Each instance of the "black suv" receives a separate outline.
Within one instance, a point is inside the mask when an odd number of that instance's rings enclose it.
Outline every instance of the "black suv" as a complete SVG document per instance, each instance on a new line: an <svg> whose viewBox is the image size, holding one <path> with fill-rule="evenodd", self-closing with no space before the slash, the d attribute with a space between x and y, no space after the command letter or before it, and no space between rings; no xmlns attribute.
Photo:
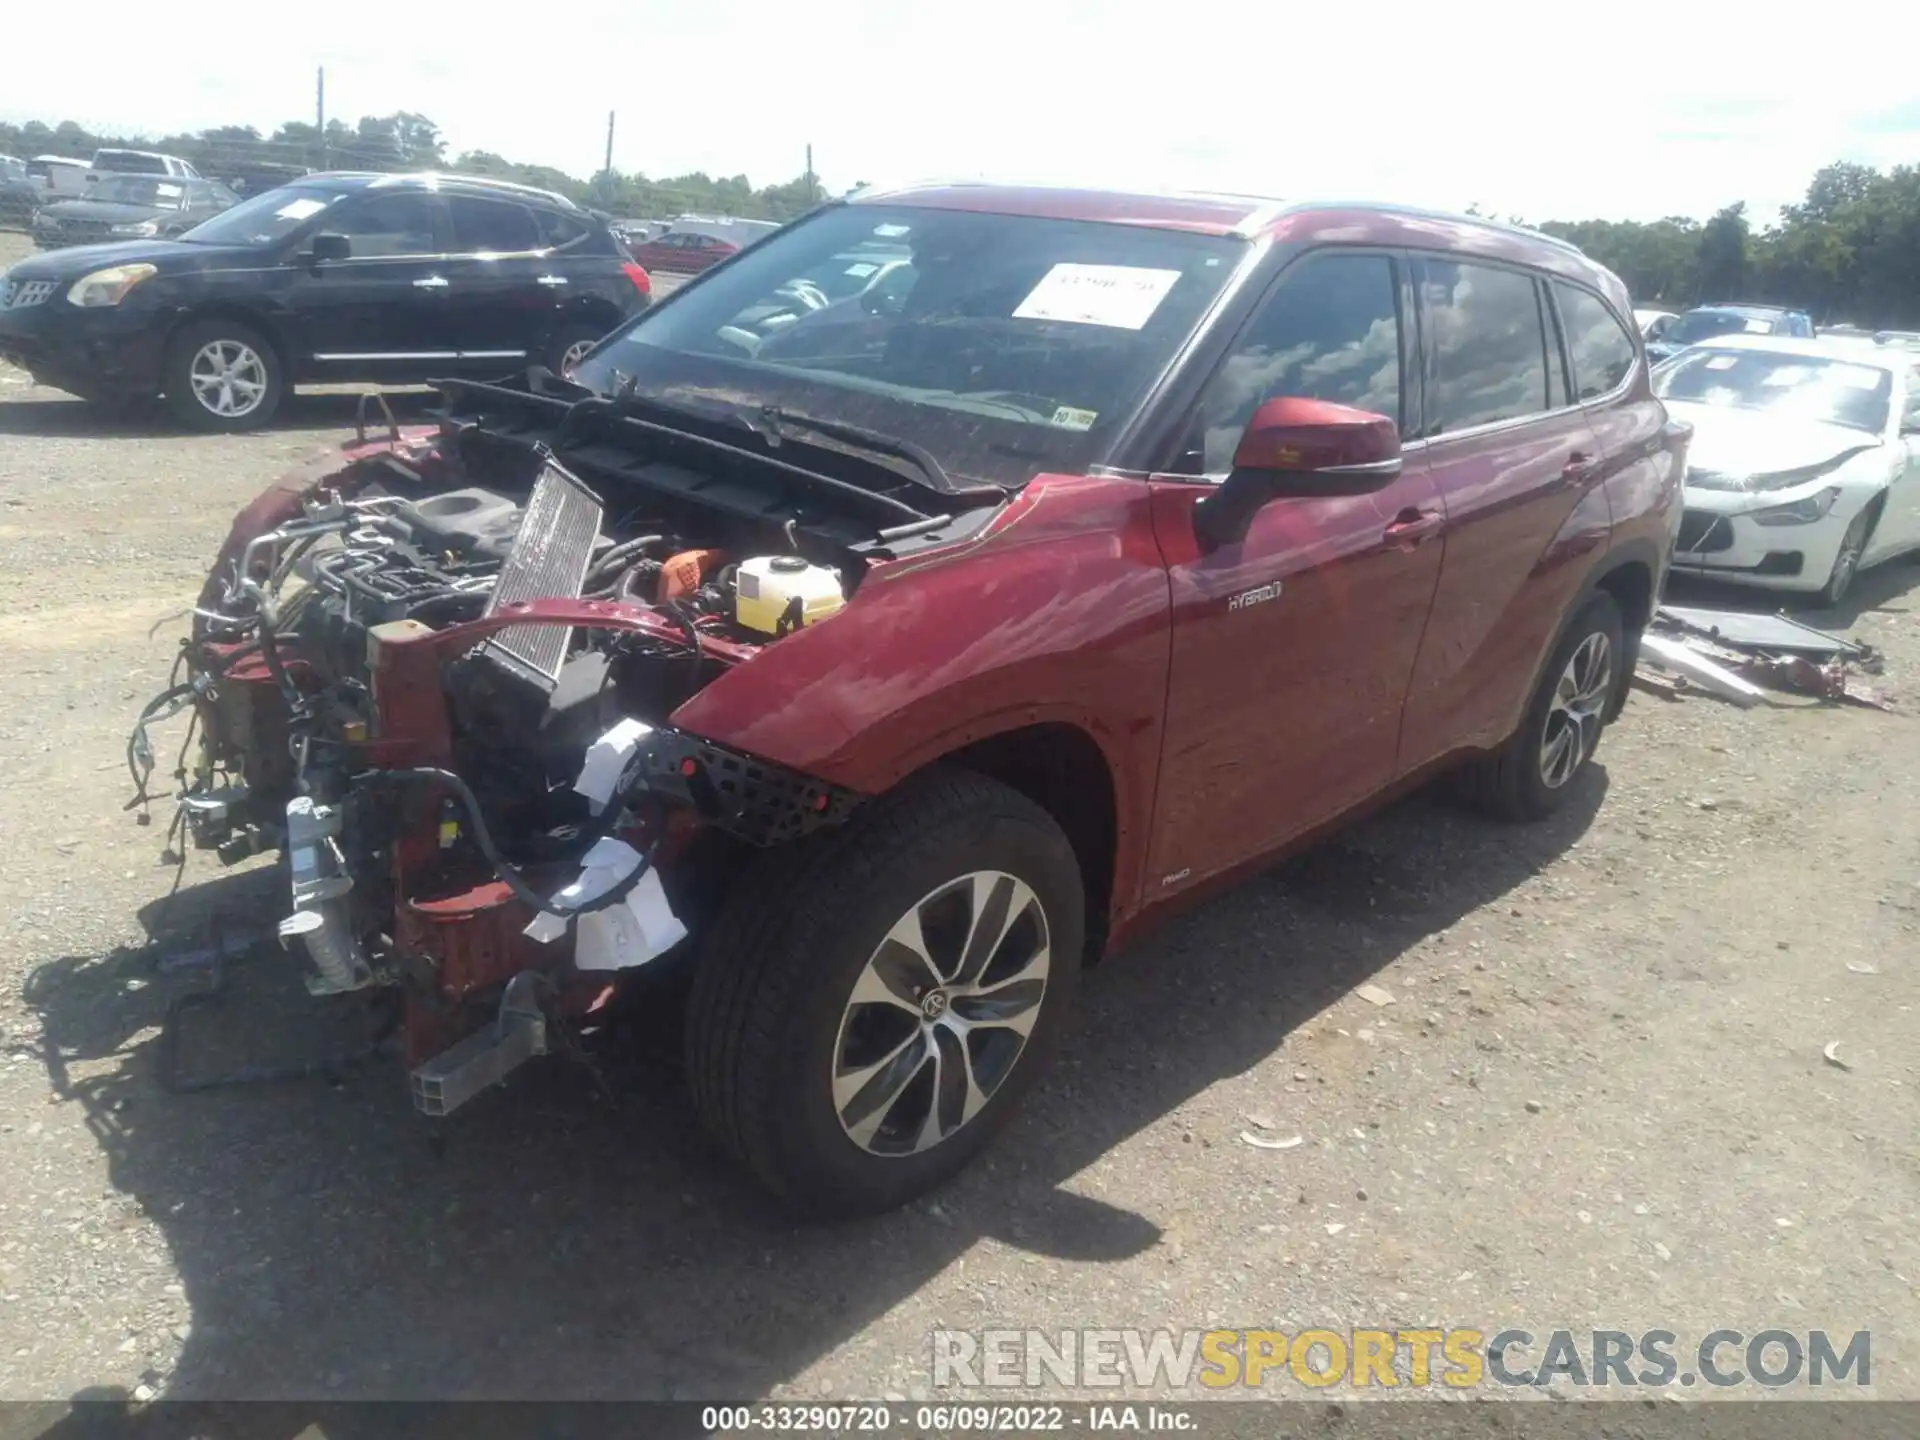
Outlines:
<svg viewBox="0 0 1920 1440"><path fill-rule="evenodd" d="M447 376L498 376L537 362L563 374L604 335L647 303L648 279L602 221L555 193L480 179L439 175L323 174L253 197L174 239L79 247L29 259L0 274L0 356L30 371L38 382L105 402L164 394L175 414L195 428L226 431L254 428L270 419L289 386L304 383L367 382L406 384Z"/></svg>

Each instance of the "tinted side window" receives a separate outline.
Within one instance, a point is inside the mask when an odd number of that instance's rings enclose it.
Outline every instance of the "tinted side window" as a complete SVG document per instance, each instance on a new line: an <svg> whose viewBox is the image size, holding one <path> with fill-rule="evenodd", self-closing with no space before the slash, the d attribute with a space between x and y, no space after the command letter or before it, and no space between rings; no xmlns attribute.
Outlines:
<svg viewBox="0 0 1920 1440"><path fill-rule="evenodd" d="M426 195L397 193L369 197L341 206L337 214L330 212L324 228L350 237L353 258L426 255L437 254L432 203Z"/></svg>
<svg viewBox="0 0 1920 1440"><path fill-rule="evenodd" d="M1624 380L1634 364L1635 350L1632 338L1599 297L1577 287L1555 282L1557 304L1572 360L1577 398L1584 400L1594 399L1613 390Z"/></svg>
<svg viewBox="0 0 1920 1440"><path fill-rule="evenodd" d="M529 212L519 204L455 195L446 198L451 221L454 252L463 254L490 253L520 253L543 248Z"/></svg>
<svg viewBox="0 0 1920 1440"><path fill-rule="evenodd" d="M1290 270L1257 312L1201 396L1193 439L1182 466L1191 466L1198 449L1204 474L1229 470L1241 435L1259 403L1277 396L1300 396L1337 402L1401 420L1401 355L1398 295L1393 263L1385 256L1328 254L1308 258Z"/></svg>
<svg viewBox="0 0 1920 1440"><path fill-rule="evenodd" d="M1449 433L1478 425L1539 413L1548 408L1545 335L1534 283L1525 273L1474 264L1428 259L1422 285L1432 357L1433 384L1428 398L1429 434Z"/></svg>
<svg viewBox="0 0 1920 1440"><path fill-rule="evenodd" d="M540 233L540 248L561 249L573 245L582 240L589 234L589 227L580 219L556 211L536 210L533 214Z"/></svg>

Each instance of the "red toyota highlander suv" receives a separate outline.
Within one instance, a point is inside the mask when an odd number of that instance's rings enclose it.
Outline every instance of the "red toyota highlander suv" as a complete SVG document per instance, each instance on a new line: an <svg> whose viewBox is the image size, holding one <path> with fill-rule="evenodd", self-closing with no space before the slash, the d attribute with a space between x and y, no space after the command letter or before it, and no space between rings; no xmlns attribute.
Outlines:
<svg viewBox="0 0 1920 1440"><path fill-rule="evenodd" d="M611 336L571 374L441 382L443 419L270 490L241 515L204 589L183 683L150 706L140 734L170 704L198 709L205 747L180 799L195 842L228 860L284 849L292 882L281 938L304 956L316 993L360 992L400 1014L416 1104L442 1115L572 1036L635 967L688 965L687 1069L711 1132L773 1190L816 1212L893 1207L958 1171L1005 1119L1059 1039L1082 966L1167 912L1444 768L1499 815L1540 818L1564 800L1616 716L1669 560L1687 436L1654 398L1622 283L1563 242L1514 228L1404 209L971 186L869 193L824 208L715 267Z"/></svg>

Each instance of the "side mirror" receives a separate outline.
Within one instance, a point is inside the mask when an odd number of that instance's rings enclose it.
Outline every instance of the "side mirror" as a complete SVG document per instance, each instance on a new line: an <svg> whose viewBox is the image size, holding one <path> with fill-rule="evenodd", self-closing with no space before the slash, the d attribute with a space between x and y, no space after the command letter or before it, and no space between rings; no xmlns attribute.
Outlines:
<svg viewBox="0 0 1920 1440"><path fill-rule="evenodd" d="M1207 549L1244 540L1252 515L1273 499L1370 495L1392 483L1401 473L1401 443L1396 423L1388 417L1339 404L1302 397L1283 396L1267 400L1255 411L1235 453L1232 471L1217 490L1200 501L1195 510L1196 531Z"/></svg>
<svg viewBox="0 0 1920 1440"><path fill-rule="evenodd" d="M351 242L349 236L331 232L323 232L313 235L306 258L313 264L344 261L351 257Z"/></svg>

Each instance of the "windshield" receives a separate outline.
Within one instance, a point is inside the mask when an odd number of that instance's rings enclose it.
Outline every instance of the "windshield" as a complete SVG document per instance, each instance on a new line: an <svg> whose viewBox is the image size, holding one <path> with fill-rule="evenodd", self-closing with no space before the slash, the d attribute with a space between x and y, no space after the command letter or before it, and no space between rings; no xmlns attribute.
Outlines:
<svg viewBox="0 0 1920 1440"><path fill-rule="evenodd" d="M766 239L626 327L575 371L577 381L608 394L630 379L643 395L722 406L777 406L795 415L840 421L917 442L956 476L1020 485L1044 468L1082 469L1117 430L1193 329L1249 248L1239 240L1133 226L881 205L836 206Z"/></svg>
<svg viewBox="0 0 1920 1440"><path fill-rule="evenodd" d="M1891 373L1878 366L1759 350L1703 349L1680 355L1653 372L1654 393L1664 400L1764 411L1778 416L1839 425L1879 435L1887 424L1891 395Z"/></svg>
<svg viewBox="0 0 1920 1440"><path fill-rule="evenodd" d="M110 203L136 205L160 209L180 209L185 207L185 187L180 181L127 175L115 175L100 179L88 190L87 199Z"/></svg>
<svg viewBox="0 0 1920 1440"><path fill-rule="evenodd" d="M186 232L181 238L194 243L253 246L271 245L285 238L340 198L339 192L299 187L283 187L249 198Z"/></svg>
<svg viewBox="0 0 1920 1440"><path fill-rule="evenodd" d="M1694 311L1680 317L1668 326L1662 337L1664 342L1690 345L1724 335L1738 333L1773 334L1776 322L1766 317L1751 317L1728 311Z"/></svg>

